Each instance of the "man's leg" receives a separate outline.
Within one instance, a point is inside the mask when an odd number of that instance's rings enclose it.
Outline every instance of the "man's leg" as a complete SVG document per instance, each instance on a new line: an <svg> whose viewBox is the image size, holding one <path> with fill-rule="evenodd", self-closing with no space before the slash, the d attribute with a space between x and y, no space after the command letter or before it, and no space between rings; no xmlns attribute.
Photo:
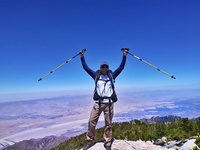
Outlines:
<svg viewBox="0 0 200 150"><path fill-rule="evenodd" d="M93 106L92 110L90 114L90 118L88 124L88 130L86 134L87 143L86 144L83 149L83 150L87 150L88 149L92 146L94 145L95 131L96 125L98 121L100 115L102 111L100 108L101 107L100 104L96 103Z"/></svg>
<svg viewBox="0 0 200 150"><path fill-rule="evenodd" d="M109 143L110 142L111 144L112 136L112 125L113 111L113 103L109 104L108 103L104 111L105 122L105 126L104 135L105 143Z"/></svg>
<svg viewBox="0 0 200 150"><path fill-rule="evenodd" d="M98 120L102 111L99 107L100 107L100 104L96 103L93 105L93 106L92 110L90 114L90 118L88 124L88 131L86 135L87 140L93 140L95 136L95 129L98 122Z"/></svg>

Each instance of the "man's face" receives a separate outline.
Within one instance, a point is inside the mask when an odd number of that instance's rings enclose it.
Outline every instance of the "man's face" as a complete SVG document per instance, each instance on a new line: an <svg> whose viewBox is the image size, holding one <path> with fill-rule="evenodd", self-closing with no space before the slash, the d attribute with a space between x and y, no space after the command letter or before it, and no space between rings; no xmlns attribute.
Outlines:
<svg viewBox="0 0 200 150"><path fill-rule="evenodd" d="M108 71L109 67L108 69L108 65L105 65L105 64L101 66L100 69L100 70L103 75L106 75Z"/></svg>

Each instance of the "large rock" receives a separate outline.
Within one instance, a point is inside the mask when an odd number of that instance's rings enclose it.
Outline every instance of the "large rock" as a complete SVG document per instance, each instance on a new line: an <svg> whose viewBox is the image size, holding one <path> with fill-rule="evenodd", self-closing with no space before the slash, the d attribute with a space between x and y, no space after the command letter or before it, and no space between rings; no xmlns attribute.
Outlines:
<svg viewBox="0 0 200 150"><path fill-rule="evenodd" d="M157 139L154 143L155 145L159 145L164 146L167 141L167 138L166 137L162 137L162 139Z"/></svg>
<svg viewBox="0 0 200 150"><path fill-rule="evenodd" d="M196 146L199 150L199 147L194 143L196 139L191 139L189 140L180 147L179 150L191 150Z"/></svg>

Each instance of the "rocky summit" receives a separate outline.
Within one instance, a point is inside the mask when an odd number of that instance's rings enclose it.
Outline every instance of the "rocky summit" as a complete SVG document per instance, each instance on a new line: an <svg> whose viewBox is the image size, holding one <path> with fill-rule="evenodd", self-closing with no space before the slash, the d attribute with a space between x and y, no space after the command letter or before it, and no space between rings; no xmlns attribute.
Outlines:
<svg viewBox="0 0 200 150"><path fill-rule="evenodd" d="M114 140L112 145L111 150L189 150L195 147L196 146L198 150L200 148L194 143L195 139L189 139L185 141L181 143L182 142L178 142L172 141L168 142L162 146L160 145L156 145L152 143L154 142L149 141L145 141L147 142L140 140L135 141L121 140ZM101 142L98 142L88 150L105 150L104 146L102 145L105 143Z"/></svg>

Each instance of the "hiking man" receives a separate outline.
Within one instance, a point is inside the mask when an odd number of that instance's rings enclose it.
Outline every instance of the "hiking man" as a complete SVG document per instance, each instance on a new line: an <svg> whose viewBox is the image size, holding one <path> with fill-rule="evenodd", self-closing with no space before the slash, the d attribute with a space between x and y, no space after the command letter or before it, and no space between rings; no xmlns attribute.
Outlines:
<svg viewBox="0 0 200 150"><path fill-rule="evenodd" d="M87 142L83 150L87 150L88 149L92 146L94 145L95 129L99 118L101 113L104 112L105 124L104 134L104 138L105 142L104 141L104 146L107 150L111 150L112 138L112 123L114 102L118 101L117 100L117 96L114 89L114 81L124 68L126 61L126 56L128 52L129 51L125 48L126 49L122 49L123 55L122 61L119 67L113 72L109 70L109 66L107 62L102 62L100 65L100 69L98 72L94 71L88 67L84 57L84 52L86 51L80 51L80 54L82 65L84 69L95 81L95 89L93 98L95 102L91 111L90 118L88 124L88 130L86 136Z"/></svg>

